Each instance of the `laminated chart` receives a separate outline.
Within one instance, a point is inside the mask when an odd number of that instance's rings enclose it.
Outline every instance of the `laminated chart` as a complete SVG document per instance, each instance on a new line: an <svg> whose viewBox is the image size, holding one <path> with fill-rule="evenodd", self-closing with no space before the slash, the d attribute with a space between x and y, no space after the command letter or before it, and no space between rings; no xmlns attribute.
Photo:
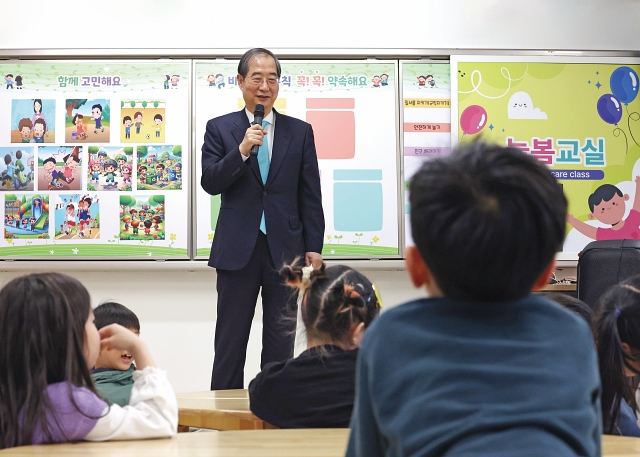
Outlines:
<svg viewBox="0 0 640 457"><path fill-rule="evenodd" d="M404 174L404 211L405 246L413 244L411 233L409 201L409 183L412 176L427 159L448 155L451 150L451 118L450 99L451 95L450 84L451 79L449 63L431 62L414 62L402 61L400 65L400 71L402 79L402 93L403 119L402 126Z"/></svg>
<svg viewBox="0 0 640 457"><path fill-rule="evenodd" d="M2 89L0 94L0 196L4 201L4 231L0 246L0 259L188 259L190 242L189 221L190 194L189 187L189 158L190 128L189 97L190 91L190 63L186 61L78 61L34 61L0 64L2 74L22 83Z"/></svg>
<svg viewBox="0 0 640 457"><path fill-rule="evenodd" d="M377 61L373 62L281 61L282 73L279 83L279 95L274 105L275 111L309 122L313 128L320 172L325 220L324 257L367 258L400 257L398 191L399 183L397 101L397 71L395 62ZM201 152L207 120L244 108L242 93L237 84L237 61L195 61L196 177L201 175ZM220 208L220 196L210 196L199 187L196 192L197 230L196 234L197 256L202 258L208 257Z"/></svg>

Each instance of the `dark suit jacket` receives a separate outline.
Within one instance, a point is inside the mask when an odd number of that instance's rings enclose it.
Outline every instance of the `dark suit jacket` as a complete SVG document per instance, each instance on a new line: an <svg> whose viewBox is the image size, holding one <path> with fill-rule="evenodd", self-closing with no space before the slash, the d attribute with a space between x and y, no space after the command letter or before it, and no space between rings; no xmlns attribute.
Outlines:
<svg viewBox="0 0 640 457"><path fill-rule="evenodd" d="M324 223L319 173L313 133L311 125L298 119L275 113L275 135L268 141L274 141L271 161L267 182L263 185L256 156L252 156L244 163L238 148L250 124L244 110L208 120L202 151L202 171L201 184L204 190L212 195L221 194L221 205L208 265L219 269L238 270L246 266L256 243L261 217L264 210L269 248L276 268L307 252L321 252L323 247Z"/></svg>

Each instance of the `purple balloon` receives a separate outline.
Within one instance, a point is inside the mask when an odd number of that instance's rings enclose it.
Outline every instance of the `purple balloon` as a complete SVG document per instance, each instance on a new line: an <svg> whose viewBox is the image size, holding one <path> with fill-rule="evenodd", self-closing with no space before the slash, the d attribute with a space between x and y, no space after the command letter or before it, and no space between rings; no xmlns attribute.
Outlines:
<svg viewBox="0 0 640 457"><path fill-rule="evenodd" d="M622 107L620 102L614 95L610 94L605 94L600 97L597 103L597 109L598 113L603 120L607 123L617 125L620 120L622 116Z"/></svg>

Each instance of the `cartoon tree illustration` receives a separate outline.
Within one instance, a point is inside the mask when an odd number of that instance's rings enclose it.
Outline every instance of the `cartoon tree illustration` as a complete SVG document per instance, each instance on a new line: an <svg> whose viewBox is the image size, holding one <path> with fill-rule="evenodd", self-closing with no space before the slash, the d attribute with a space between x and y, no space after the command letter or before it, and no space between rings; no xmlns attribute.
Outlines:
<svg viewBox="0 0 640 457"><path fill-rule="evenodd" d="M136 205L136 199L129 195L121 195L120 198L120 205L123 211L123 213L125 213L129 212L130 208Z"/></svg>
<svg viewBox="0 0 640 457"><path fill-rule="evenodd" d="M83 105L87 103L87 99L66 99L65 106L68 119L73 117L72 113L74 109L77 109Z"/></svg>
<svg viewBox="0 0 640 457"><path fill-rule="evenodd" d="M180 145L175 145L172 149L172 155L177 157L181 157L182 151L182 146Z"/></svg>
<svg viewBox="0 0 640 457"><path fill-rule="evenodd" d="M142 104L142 108L146 108L147 106L147 101L142 101L141 106Z"/></svg>
<svg viewBox="0 0 640 457"><path fill-rule="evenodd" d="M146 146L137 146L137 153L139 158L146 157L148 150Z"/></svg>
<svg viewBox="0 0 640 457"><path fill-rule="evenodd" d="M131 108L135 108L136 102L132 100L131 102L130 100L130 104Z"/></svg>
<svg viewBox="0 0 640 457"><path fill-rule="evenodd" d="M133 153L133 147L125 147L121 150L127 155L132 155Z"/></svg>
<svg viewBox="0 0 640 457"><path fill-rule="evenodd" d="M104 122L110 122L110 105L106 103L102 111L102 115L104 118Z"/></svg>
<svg viewBox="0 0 640 457"><path fill-rule="evenodd" d="M343 235L334 235L334 238L338 240L338 244L340 244L340 241L343 237Z"/></svg>
<svg viewBox="0 0 640 457"><path fill-rule="evenodd" d="M159 104L159 101L154 101L153 104L154 108L158 108Z"/></svg>
<svg viewBox="0 0 640 457"><path fill-rule="evenodd" d="M360 245L360 239L363 235L363 233L355 233L355 235L358 239L357 238L357 242L356 244Z"/></svg>

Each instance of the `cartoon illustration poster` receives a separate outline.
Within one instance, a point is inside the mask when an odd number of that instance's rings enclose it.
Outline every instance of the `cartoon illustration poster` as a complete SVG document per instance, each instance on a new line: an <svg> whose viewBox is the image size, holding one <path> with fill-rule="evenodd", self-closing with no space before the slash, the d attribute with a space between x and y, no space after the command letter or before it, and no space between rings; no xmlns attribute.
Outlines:
<svg viewBox="0 0 640 457"><path fill-rule="evenodd" d="M413 244L411 234L409 196L408 188L410 180L413 175L425 161L431 158L448 155L451 149L450 71L450 63L438 62L428 62L402 61L400 65L400 72L402 79L402 94L403 116L402 124L403 140L402 152L404 164L404 207L405 229L405 246Z"/></svg>
<svg viewBox="0 0 640 457"><path fill-rule="evenodd" d="M395 62L387 61L364 62L326 61L311 62L281 61L282 73L279 83L279 94L274 107L278 113L292 116L310 123L313 128L320 172L325 220L325 232L323 256L349 258L380 258L400 256L400 236L398 214L399 176L397 124L397 67ZM201 174L201 151L207 120L245 107L242 93L237 84L237 62L195 61L196 174L198 181ZM197 185L196 195L197 225L196 234L197 256L208 257L220 208L220 196L209 196Z"/></svg>
<svg viewBox="0 0 640 457"><path fill-rule="evenodd" d="M5 236L0 246L0 258L65 259L107 258L138 259L188 259L190 244L190 156L182 151L190 151L190 112L191 60L152 61L131 60L117 61L32 61L0 62L6 84L0 91L0 194L4 199ZM126 196L137 203L132 207L146 215L144 219L137 218L140 236L133 236L132 224L128 224L129 231L123 230L121 197ZM140 167L149 167L149 173L138 173Z"/></svg>
<svg viewBox="0 0 640 457"><path fill-rule="evenodd" d="M636 178L640 175L640 100L637 96L639 88L640 59L605 58L560 60L556 58L485 58L460 56L452 59L452 72L455 76L452 87L454 101L452 117L458 121L458 130L452 134L452 141L464 143L480 137L486 140L516 147L547 165L562 185L569 202L567 232L562 252L557 256L561 260L576 260L578 254L590 241L604 239L640 239L640 201Z"/></svg>

